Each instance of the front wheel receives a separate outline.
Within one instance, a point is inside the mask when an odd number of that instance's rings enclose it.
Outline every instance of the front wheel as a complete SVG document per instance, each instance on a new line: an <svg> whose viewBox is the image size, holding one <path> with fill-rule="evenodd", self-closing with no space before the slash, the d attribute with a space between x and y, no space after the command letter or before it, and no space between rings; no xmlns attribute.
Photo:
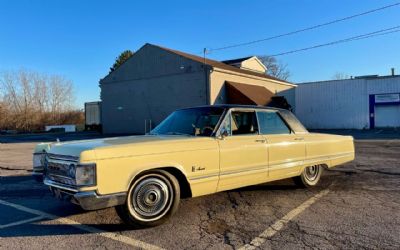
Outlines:
<svg viewBox="0 0 400 250"><path fill-rule="evenodd" d="M116 207L117 214L126 224L134 226L142 226L146 227L159 225L163 223L176 212L179 205L180 197L180 188L177 179L172 175L166 171L162 170L156 170L146 173L137 178L131 186L128 192L127 200L125 204Z"/></svg>
<svg viewBox="0 0 400 250"><path fill-rule="evenodd" d="M301 174L302 175L293 178L294 182L298 185L302 187L311 187L316 186L319 181L320 180L323 169L324 168L320 165L313 165L315 166L310 166L305 168Z"/></svg>

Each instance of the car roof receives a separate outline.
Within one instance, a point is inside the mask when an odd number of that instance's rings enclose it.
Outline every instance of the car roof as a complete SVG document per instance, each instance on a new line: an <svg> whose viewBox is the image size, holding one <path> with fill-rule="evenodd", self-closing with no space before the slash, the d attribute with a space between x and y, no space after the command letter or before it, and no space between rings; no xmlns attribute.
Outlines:
<svg viewBox="0 0 400 250"><path fill-rule="evenodd" d="M239 108L259 109L262 110L275 110L280 111L285 110L280 108L262 106L250 105L229 104L217 104L215 105L207 105L197 106L179 109L180 110L198 108L216 108L214 107L226 109Z"/></svg>

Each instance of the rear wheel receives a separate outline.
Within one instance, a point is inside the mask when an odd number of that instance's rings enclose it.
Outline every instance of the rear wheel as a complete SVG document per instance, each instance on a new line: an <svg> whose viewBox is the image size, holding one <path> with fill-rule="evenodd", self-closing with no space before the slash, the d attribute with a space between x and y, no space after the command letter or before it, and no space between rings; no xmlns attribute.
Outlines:
<svg viewBox="0 0 400 250"><path fill-rule="evenodd" d="M294 182L298 185L302 187L311 187L316 186L319 181L320 180L323 169L324 168L320 165L313 165L315 166L310 166L305 168L301 174L302 175L293 178Z"/></svg>
<svg viewBox="0 0 400 250"><path fill-rule="evenodd" d="M142 226L146 227L159 225L163 223L176 212L179 205L180 193L179 183L175 177L166 171L162 170L155 170L146 173L137 178L131 186L128 192L127 200L125 204L116 207L117 213L124 222L129 225Z"/></svg>

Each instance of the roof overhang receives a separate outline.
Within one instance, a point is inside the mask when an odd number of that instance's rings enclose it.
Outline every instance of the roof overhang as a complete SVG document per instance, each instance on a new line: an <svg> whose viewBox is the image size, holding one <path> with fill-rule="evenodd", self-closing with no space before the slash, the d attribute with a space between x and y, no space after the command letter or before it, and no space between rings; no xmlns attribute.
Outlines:
<svg viewBox="0 0 400 250"><path fill-rule="evenodd" d="M227 102L229 104L235 104L254 105L265 106L270 103L271 99L275 94L266 88L262 86L239 83L230 81L226 81L225 84L226 84Z"/></svg>

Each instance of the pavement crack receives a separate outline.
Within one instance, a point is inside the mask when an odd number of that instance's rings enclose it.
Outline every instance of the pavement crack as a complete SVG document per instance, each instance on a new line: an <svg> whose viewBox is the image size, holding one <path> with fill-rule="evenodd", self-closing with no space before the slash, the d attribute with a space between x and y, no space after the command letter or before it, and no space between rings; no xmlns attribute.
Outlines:
<svg viewBox="0 0 400 250"><path fill-rule="evenodd" d="M380 174L389 175L396 176L400 176L400 173L394 172L390 172L379 170L367 169L363 169L365 170L360 170L366 172L371 172Z"/></svg>

